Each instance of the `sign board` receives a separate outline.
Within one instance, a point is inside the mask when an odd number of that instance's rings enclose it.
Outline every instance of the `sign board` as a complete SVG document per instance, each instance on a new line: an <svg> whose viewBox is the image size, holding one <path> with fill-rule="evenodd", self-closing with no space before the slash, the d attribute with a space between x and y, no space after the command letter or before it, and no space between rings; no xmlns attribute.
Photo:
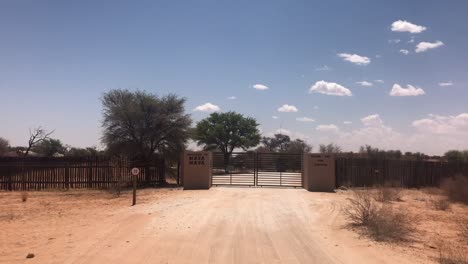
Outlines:
<svg viewBox="0 0 468 264"><path fill-rule="evenodd" d="M304 154L304 167L303 172L304 182L304 188L310 191L321 191L330 192L334 190L336 182L335 169L335 160L334 156L330 155L318 154Z"/></svg>
<svg viewBox="0 0 468 264"><path fill-rule="evenodd" d="M139 169L135 167L136 168L132 168L131 170L131 174L134 176L135 176L139 175L140 171Z"/></svg>
<svg viewBox="0 0 468 264"><path fill-rule="evenodd" d="M204 153L189 153L187 154L188 160L188 165L202 166L206 166L204 165L209 162L207 159L208 158L206 154Z"/></svg>

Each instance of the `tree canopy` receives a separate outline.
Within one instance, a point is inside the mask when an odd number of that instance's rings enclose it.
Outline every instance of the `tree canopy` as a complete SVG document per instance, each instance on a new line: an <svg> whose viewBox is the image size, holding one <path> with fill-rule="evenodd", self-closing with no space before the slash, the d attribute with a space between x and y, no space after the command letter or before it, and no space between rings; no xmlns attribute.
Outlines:
<svg viewBox="0 0 468 264"><path fill-rule="evenodd" d="M188 130L191 124L190 116L186 114L184 109L185 99L172 94L159 98L158 96L143 91L115 90L111 90L102 96L103 112L103 130L102 142L106 145L108 153L115 154L124 155L128 157L146 160L150 160L156 152L162 152L167 150L180 149L186 142L188 138Z"/></svg>
<svg viewBox="0 0 468 264"><path fill-rule="evenodd" d="M67 151L65 146L63 145L61 141L57 139L47 138L34 145L31 150L35 152L44 156L51 157L57 154L65 155L66 151Z"/></svg>
<svg viewBox="0 0 468 264"><path fill-rule="evenodd" d="M291 140L289 136L281 134L275 134L274 137L263 137L261 140L262 147L257 148L257 151L262 152L277 152L298 153L308 153L312 151L312 146L304 141L299 139Z"/></svg>
<svg viewBox="0 0 468 264"><path fill-rule="evenodd" d="M10 146L8 140L4 139L5 138L0 137L0 155L2 155L9 151Z"/></svg>
<svg viewBox="0 0 468 264"><path fill-rule="evenodd" d="M223 153L226 159L228 160L234 149L239 148L246 150L259 144L260 138L257 121L253 118L249 117L245 117L241 114L234 112L219 113L215 112L208 117L202 120L197 124L194 139L198 141L198 145L204 145L204 150L212 150L217 149Z"/></svg>
<svg viewBox="0 0 468 264"><path fill-rule="evenodd" d="M319 148L320 153L329 154L334 154L341 153L342 151L341 147L336 144L332 143L331 143L327 145L323 144L320 145Z"/></svg>

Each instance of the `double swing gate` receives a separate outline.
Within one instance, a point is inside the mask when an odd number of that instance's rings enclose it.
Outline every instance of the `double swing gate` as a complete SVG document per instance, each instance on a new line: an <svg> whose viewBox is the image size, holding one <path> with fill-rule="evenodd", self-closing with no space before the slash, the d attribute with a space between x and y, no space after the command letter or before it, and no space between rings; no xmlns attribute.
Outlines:
<svg viewBox="0 0 468 264"><path fill-rule="evenodd" d="M245 152L233 153L229 157L225 157L223 153L214 152L213 155L213 162L212 185L219 185L255 186L272 186L299 187L303 186L302 170L303 164L303 154L277 153L267 153Z"/></svg>

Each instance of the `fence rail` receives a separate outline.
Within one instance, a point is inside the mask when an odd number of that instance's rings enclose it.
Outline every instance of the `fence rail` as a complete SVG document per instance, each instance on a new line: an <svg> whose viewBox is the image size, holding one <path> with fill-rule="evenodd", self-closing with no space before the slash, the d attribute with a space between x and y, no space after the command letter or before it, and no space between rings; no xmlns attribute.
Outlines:
<svg viewBox="0 0 468 264"><path fill-rule="evenodd" d="M439 162L421 161L377 159L351 158L336 158L336 172L337 186L354 186L359 187L366 186L381 185L389 183L402 186L403 187L416 188L430 186L439 186L443 179L457 175L457 174L468 175L468 163L457 163Z"/></svg>
<svg viewBox="0 0 468 264"><path fill-rule="evenodd" d="M150 162L138 162L106 157L53 158L33 157L0 157L0 190L30 190L53 189L86 188L95 188L99 189L115 187L122 187L129 186L132 178L130 171L132 167L138 167L140 170L137 180L139 186L150 185L157 185L165 182L165 170L164 159L156 159Z"/></svg>

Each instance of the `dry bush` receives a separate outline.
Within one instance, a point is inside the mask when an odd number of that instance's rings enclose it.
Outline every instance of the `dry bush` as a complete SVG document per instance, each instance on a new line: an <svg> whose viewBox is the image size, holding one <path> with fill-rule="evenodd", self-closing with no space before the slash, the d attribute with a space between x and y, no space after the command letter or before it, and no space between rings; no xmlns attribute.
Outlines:
<svg viewBox="0 0 468 264"><path fill-rule="evenodd" d="M442 188L445 194L451 201L465 203L463 204L468 204L468 177L462 175L458 175L453 178L447 179L441 184L441 188Z"/></svg>
<svg viewBox="0 0 468 264"><path fill-rule="evenodd" d="M26 202L29 196L30 195L26 192L21 192L21 198L22 202Z"/></svg>
<svg viewBox="0 0 468 264"><path fill-rule="evenodd" d="M385 185L387 186L381 186L377 188L377 193L375 199L380 202L384 202L401 201L401 196L402 188L396 187L392 187Z"/></svg>
<svg viewBox="0 0 468 264"><path fill-rule="evenodd" d="M442 199L434 198L436 199L431 199L431 203L432 207L436 210L446 211L446 210L450 209L450 201L447 199Z"/></svg>
<svg viewBox="0 0 468 264"><path fill-rule="evenodd" d="M388 204L379 205L374 201L375 197L371 191L366 189L361 191L353 191L352 197L348 199L349 203L347 207L343 209L346 218L350 221L352 225L364 227L369 236L378 241L404 241L409 239L414 229L413 230L412 222L407 214L403 212L393 210L392 206Z"/></svg>
<svg viewBox="0 0 468 264"><path fill-rule="evenodd" d="M439 248L439 257L438 262L441 264L468 264L468 255L463 248L455 247L451 246L447 246L445 245L450 245L450 243L446 243L442 244L442 242Z"/></svg>
<svg viewBox="0 0 468 264"><path fill-rule="evenodd" d="M344 214L353 225L364 226L368 225L371 220L374 216L377 210L376 204L375 204L373 196L370 190L366 189L362 190L352 190L352 197L348 199L349 203L343 210Z"/></svg>

